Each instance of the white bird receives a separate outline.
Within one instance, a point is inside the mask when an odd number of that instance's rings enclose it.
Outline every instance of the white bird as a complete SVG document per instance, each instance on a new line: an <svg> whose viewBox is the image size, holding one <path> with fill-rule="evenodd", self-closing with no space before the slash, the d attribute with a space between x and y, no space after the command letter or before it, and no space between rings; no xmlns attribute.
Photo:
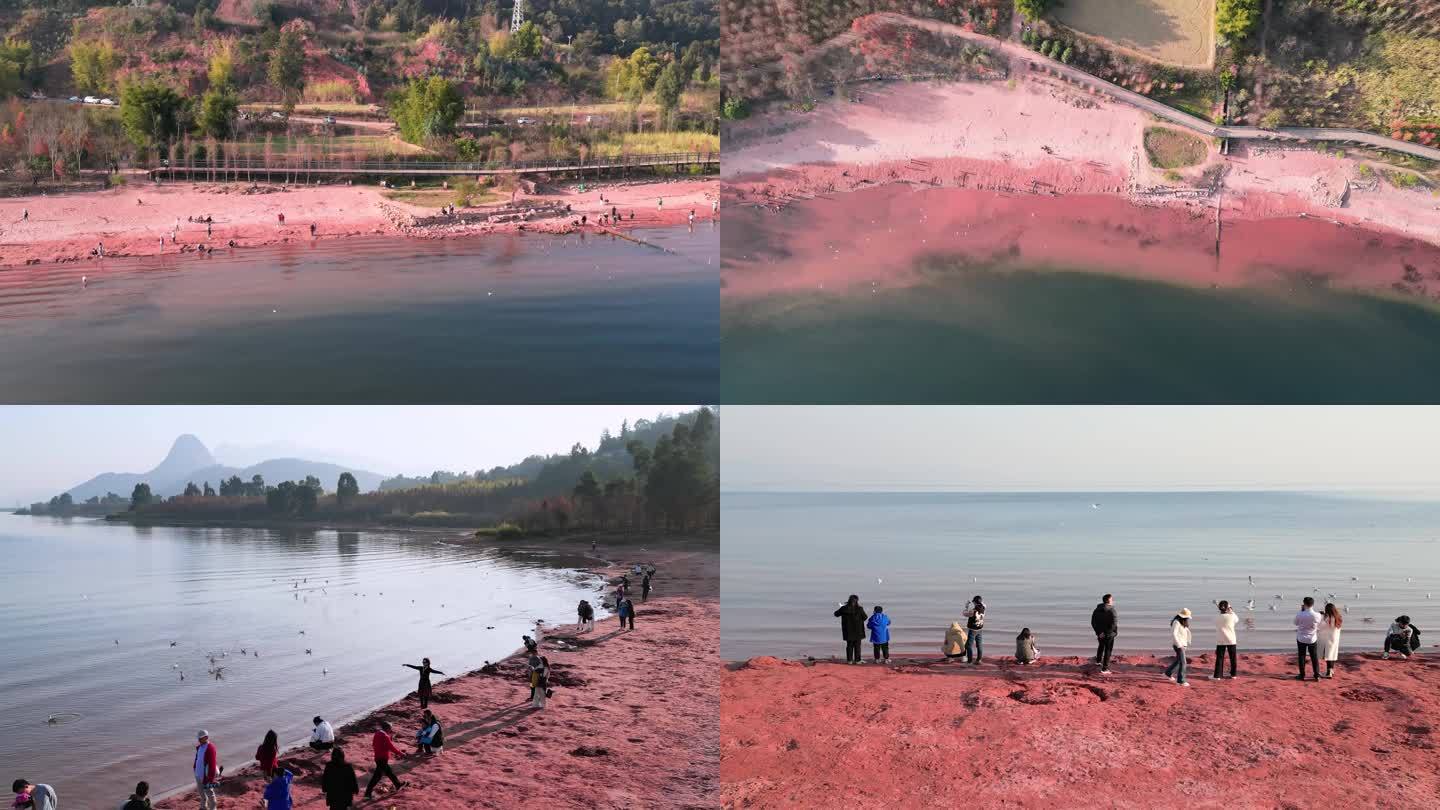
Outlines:
<svg viewBox="0 0 1440 810"><path fill-rule="evenodd" d="M322 668L322 675L328 675L328 669Z"/></svg>
<svg viewBox="0 0 1440 810"><path fill-rule="evenodd" d="M1269 611L1274 611L1277 609L1275 605L1273 604L1269 605Z"/></svg>
<svg viewBox="0 0 1440 810"><path fill-rule="evenodd" d="M883 584L883 578L877 578L877 584Z"/></svg>
<svg viewBox="0 0 1440 810"><path fill-rule="evenodd" d="M1254 610L1255 603L1253 599L1249 599L1247 603L1246 609L1252 611Z"/></svg>
<svg viewBox="0 0 1440 810"><path fill-rule="evenodd" d="M1375 589L1375 585L1373 583L1370 587L1371 590Z"/></svg>

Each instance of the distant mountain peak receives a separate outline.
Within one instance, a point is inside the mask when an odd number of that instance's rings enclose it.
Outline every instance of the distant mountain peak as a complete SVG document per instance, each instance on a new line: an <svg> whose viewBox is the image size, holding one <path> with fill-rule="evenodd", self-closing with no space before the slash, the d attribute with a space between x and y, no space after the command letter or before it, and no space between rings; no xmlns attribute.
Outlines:
<svg viewBox="0 0 1440 810"><path fill-rule="evenodd" d="M214 465L216 460L204 443L193 434L181 434L174 442L166 457L156 469L160 470L184 472Z"/></svg>

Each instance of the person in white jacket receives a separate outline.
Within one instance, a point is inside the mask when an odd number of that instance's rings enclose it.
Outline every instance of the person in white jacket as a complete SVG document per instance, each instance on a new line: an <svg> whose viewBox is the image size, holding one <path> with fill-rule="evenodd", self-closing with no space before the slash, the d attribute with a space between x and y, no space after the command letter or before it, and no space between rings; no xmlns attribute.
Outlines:
<svg viewBox="0 0 1440 810"><path fill-rule="evenodd" d="M1321 655L1325 662L1325 678L1329 679L1333 678L1333 667L1338 658L1343 620L1341 612L1334 603L1326 603L1322 614L1323 619L1318 629L1318 637Z"/></svg>
<svg viewBox="0 0 1440 810"><path fill-rule="evenodd" d="M335 735L332 725L319 716L315 716L312 720L313 726L312 736L308 746L313 749L321 751L333 749L335 741Z"/></svg>
<svg viewBox="0 0 1440 810"><path fill-rule="evenodd" d="M1305 681L1305 664L1307 655L1309 656L1314 677L1317 682L1320 678L1318 656L1318 630L1322 620L1321 615L1313 609L1314 598L1306 596L1302 602L1302 606L1292 622L1296 628L1297 654L1299 670L1295 680Z"/></svg>
<svg viewBox="0 0 1440 810"><path fill-rule="evenodd" d="M1237 660L1237 646L1236 629L1238 618L1227 600L1222 600L1217 603L1219 614L1215 619L1216 635L1216 653L1214 669L1211 679L1234 678L1236 674ZM1231 673L1227 676L1223 676L1224 659L1228 655Z"/></svg>
<svg viewBox="0 0 1440 810"><path fill-rule="evenodd" d="M1171 621L1172 639L1172 648L1175 654L1175 659L1165 670L1165 677L1181 686L1190 686L1186 680L1186 651L1191 642L1191 631L1189 625L1189 621L1192 615L1191 610L1182 608Z"/></svg>

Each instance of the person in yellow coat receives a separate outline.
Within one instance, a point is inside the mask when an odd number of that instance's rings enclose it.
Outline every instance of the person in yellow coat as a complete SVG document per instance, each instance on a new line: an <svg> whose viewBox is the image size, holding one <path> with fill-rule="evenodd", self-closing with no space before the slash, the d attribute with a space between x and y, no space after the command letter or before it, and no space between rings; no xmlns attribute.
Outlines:
<svg viewBox="0 0 1440 810"><path fill-rule="evenodd" d="M963 657L968 638L964 625L959 621L954 621L946 633L942 648L942 652L947 659Z"/></svg>

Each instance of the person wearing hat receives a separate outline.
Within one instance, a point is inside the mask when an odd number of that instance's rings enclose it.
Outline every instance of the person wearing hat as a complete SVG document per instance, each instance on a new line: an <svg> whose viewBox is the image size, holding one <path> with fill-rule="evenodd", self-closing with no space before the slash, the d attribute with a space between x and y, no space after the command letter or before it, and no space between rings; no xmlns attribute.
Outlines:
<svg viewBox="0 0 1440 810"><path fill-rule="evenodd" d="M1186 650L1191 644L1191 632L1189 623L1192 613L1188 608L1182 608L1171 621L1172 639L1172 648L1175 653L1175 659L1165 670L1165 677L1181 686L1190 686L1186 680Z"/></svg>
<svg viewBox="0 0 1440 810"><path fill-rule="evenodd" d="M1318 652L1318 631L1323 617L1314 610L1314 598L1308 596L1303 599L1301 608L1293 620L1296 630L1297 654L1299 671L1295 680L1305 681L1305 665L1307 654L1310 659L1315 681L1320 680Z"/></svg>
<svg viewBox="0 0 1440 810"><path fill-rule="evenodd" d="M218 759L218 749L210 741L208 731L202 729L197 734L197 742L194 759L194 771L201 810L216 810L217 802L218 781L223 771Z"/></svg>

